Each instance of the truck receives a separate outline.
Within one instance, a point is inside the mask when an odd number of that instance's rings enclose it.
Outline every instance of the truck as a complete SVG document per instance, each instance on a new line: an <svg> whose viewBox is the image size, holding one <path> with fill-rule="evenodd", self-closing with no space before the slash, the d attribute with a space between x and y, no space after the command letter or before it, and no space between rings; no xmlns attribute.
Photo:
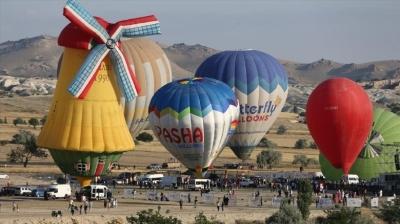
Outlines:
<svg viewBox="0 0 400 224"><path fill-rule="evenodd" d="M70 197L71 195L71 188L70 184L51 184L53 185L49 185L46 191L46 193L45 198L49 198L54 199L59 198L63 198L65 199Z"/></svg>

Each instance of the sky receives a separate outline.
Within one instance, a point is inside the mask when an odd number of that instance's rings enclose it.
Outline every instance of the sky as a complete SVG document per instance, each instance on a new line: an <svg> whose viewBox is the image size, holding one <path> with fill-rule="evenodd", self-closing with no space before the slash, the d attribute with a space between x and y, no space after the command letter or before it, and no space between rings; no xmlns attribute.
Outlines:
<svg viewBox="0 0 400 224"><path fill-rule="evenodd" d="M300 62L311 62L324 58L343 63L359 63L379 60L400 59L400 0L278 0L274 1L261 0L107 0L81 0L82 5L94 15L100 16L111 22L151 14L155 14L160 21L162 34L151 38L166 44L180 43L193 44L200 44L220 50L245 49L257 49L268 53L278 58ZM68 22L62 15L62 10L65 0L0 0L0 42L25 38L44 34L56 36Z"/></svg>

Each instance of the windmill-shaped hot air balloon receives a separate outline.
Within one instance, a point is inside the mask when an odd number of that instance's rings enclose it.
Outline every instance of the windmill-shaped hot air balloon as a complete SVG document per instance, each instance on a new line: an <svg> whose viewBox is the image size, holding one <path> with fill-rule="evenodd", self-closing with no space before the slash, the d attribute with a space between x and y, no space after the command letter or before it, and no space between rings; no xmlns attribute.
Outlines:
<svg viewBox="0 0 400 224"><path fill-rule="evenodd" d="M99 176L109 172L117 162L122 153L133 149L134 145L124 118L122 108L119 104L120 92L127 101L132 101L140 89L133 70L128 64L120 45L120 39L157 34L160 33L159 23L154 16L149 16L121 21L113 24L109 23L98 17L93 17L77 1L69 0L64 9L64 15L72 22L62 30L58 40L59 45L65 47L59 71L59 78L51 106L49 110L48 118L38 138L38 146L48 148L55 162L64 173L76 176L82 186L89 185L92 177Z"/></svg>

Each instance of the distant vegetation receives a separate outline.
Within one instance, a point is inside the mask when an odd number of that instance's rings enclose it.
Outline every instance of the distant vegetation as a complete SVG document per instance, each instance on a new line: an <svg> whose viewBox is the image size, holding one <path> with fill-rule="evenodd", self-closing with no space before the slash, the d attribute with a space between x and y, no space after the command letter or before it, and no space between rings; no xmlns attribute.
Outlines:
<svg viewBox="0 0 400 224"><path fill-rule="evenodd" d="M400 115L400 103L393 103L387 106L391 111L392 112L398 114L396 115Z"/></svg>
<svg viewBox="0 0 400 224"><path fill-rule="evenodd" d="M152 135L146 132L143 132L139 134L136 138L136 140L144 142L152 142L154 140Z"/></svg>
<svg viewBox="0 0 400 224"><path fill-rule="evenodd" d="M307 140L305 139L298 139L295 144L294 148L297 149L304 149L308 147L309 145Z"/></svg>
<svg viewBox="0 0 400 224"><path fill-rule="evenodd" d="M273 149L277 147L277 144L276 144L265 137L263 137L258 145L258 147L269 148Z"/></svg>
<svg viewBox="0 0 400 224"><path fill-rule="evenodd" d="M258 166L258 167L262 168L267 167L270 169L274 166L280 165L279 164L282 159L282 155L281 152L273 150L274 149L269 149L261 152L257 155L256 162Z"/></svg>
<svg viewBox="0 0 400 224"><path fill-rule="evenodd" d="M26 125L28 123L26 121L19 117L17 117L17 118L13 120L14 127L15 126L19 125L17 124L22 124Z"/></svg>
<svg viewBox="0 0 400 224"><path fill-rule="evenodd" d="M307 156L303 155L295 155L292 164L297 165L299 164L300 165L303 167L307 167L309 165L315 165L320 163L315 159L313 158L308 158Z"/></svg>
<svg viewBox="0 0 400 224"><path fill-rule="evenodd" d="M28 122L30 125L34 127L35 130L37 125L38 126L40 124L38 119L36 118L30 118Z"/></svg>
<svg viewBox="0 0 400 224"><path fill-rule="evenodd" d="M8 122L7 118L5 116L4 119L1 119L0 117L0 124L7 124Z"/></svg>
<svg viewBox="0 0 400 224"><path fill-rule="evenodd" d="M11 151L8 155L7 153L8 160L9 162L16 163L23 163L24 168L25 166L26 168L28 164L32 157L44 158L48 156L45 150L39 148L36 144L36 136L32 133L28 131L22 130L20 130L19 133L14 135L12 140L11 143L16 144L18 144L17 148L11 150Z"/></svg>
<svg viewBox="0 0 400 224"><path fill-rule="evenodd" d="M281 135L286 133L287 131L287 130L286 126L282 125L280 125L277 130L277 134Z"/></svg>

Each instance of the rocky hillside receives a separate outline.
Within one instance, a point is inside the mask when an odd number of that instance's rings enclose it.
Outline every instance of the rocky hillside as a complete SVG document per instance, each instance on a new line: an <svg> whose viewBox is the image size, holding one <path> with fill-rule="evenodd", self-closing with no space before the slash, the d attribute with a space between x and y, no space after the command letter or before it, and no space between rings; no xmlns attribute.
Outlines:
<svg viewBox="0 0 400 224"><path fill-rule="evenodd" d="M39 36L37 37L23 39L16 41L9 41L0 44L0 75L9 75L19 77L54 77L56 72L58 61L63 49L57 45L57 38L49 36ZM350 64L342 64L329 60L321 59L311 63L300 63L283 60L280 60L288 72L291 84L308 84L315 85L321 81L333 76L341 76L350 78L356 81L368 81L400 78L400 60L394 60L371 62L360 64L348 63ZM174 77L179 78L187 77L192 75L200 63L206 58L219 51L199 44L193 45L188 45L182 43L169 46L160 44L169 58L170 59Z"/></svg>

